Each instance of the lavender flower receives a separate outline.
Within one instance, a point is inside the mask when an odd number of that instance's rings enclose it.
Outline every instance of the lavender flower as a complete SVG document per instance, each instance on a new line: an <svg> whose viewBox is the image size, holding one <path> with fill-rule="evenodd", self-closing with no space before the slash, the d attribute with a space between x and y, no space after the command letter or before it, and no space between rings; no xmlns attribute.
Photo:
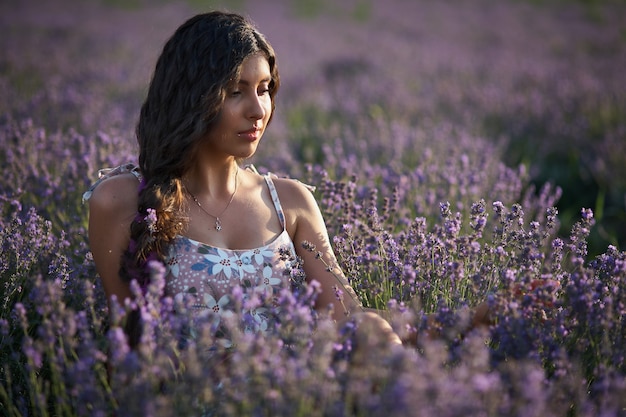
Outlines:
<svg viewBox="0 0 626 417"><path fill-rule="evenodd" d="M157 213L155 209L149 208L147 210L147 215L146 215L144 220L147 224L148 228L151 234L155 234L158 230L157 223L158 222Z"/></svg>

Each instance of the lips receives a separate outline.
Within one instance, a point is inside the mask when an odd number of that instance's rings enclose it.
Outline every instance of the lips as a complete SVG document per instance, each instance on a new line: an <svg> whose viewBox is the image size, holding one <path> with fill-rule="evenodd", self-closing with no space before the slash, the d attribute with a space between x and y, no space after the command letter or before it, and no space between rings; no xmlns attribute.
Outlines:
<svg viewBox="0 0 626 417"><path fill-rule="evenodd" d="M259 138L261 133L261 128L259 127L254 127L248 130L239 132L237 135L240 137L245 138L251 140L255 140Z"/></svg>

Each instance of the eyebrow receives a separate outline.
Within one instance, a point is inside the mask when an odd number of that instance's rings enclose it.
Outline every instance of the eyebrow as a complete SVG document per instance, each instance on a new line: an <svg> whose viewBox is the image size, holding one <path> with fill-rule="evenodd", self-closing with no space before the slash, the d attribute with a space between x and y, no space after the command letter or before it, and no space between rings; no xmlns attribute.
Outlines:
<svg viewBox="0 0 626 417"><path fill-rule="evenodd" d="M237 82L237 84L242 84L247 86L251 84L248 80L239 79ZM273 79L270 77L266 77L259 81L259 84L272 82L270 81Z"/></svg>

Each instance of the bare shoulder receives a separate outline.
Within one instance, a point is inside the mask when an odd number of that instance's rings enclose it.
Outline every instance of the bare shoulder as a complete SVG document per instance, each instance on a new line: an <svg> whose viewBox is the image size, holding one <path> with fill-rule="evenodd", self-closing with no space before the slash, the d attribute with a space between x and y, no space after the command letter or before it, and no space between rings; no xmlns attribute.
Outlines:
<svg viewBox="0 0 626 417"><path fill-rule="evenodd" d="M130 238L130 225L135 217L137 210L139 180L131 173L122 173L103 180L93 190L89 199L89 223L88 232L90 249L98 272L108 297L115 295L120 301L131 296L128 284L121 280L119 275L120 261L123 251L128 247Z"/></svg>
<svg viewBox="0 0 626 417"><path fill-rule="evenodd" d="M311 234L325 229L324 222L319 207L315 198L311 191L303 184L297 180L285 178L274 179L274 181L285 217L287 229L293 241L311 240Z"/></svg>
<svg viewBox="0 0 626 417"><path fill-rule="evenodd" d="M303 210L307 211L312 209L319 210L314 196L310 190L302 183L296 180L288 178L277 178L273 180L284 210Z"/></svg>
<svg viewBox="0 0 626 417"><path fill-rule="evenodd" d="M133 174L128 173L114 176L103 181L94 189L89 201L89 205L90 211L96 211L109 213L117 215L125 215L136 212L138 201L138 191L139 183L137 179Z"/></svg>

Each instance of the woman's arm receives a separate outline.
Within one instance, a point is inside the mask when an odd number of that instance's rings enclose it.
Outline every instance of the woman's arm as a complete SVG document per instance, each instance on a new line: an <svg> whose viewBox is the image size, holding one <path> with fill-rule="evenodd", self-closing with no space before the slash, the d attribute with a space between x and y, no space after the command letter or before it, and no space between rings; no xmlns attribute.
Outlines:
<svg viewBox="0 0 626 417"><path fill-rule="evenodd" d="M330 244L327 230L319 208L313 194L299 182L287 179L274 179L285 214L287 229L292 239L298 255L302 258L304 271L307 277L307 281L315 280L320 283L321 292L317 299L316 308L324 310L331 306L334 320L343 320L346 315L361 311L362 307L356 295L338 265L332 248ZM341 291L343 302L338 299L335 288Z"/></svg>
<svg viewBox="0 0 626 417"><path fill-rule="evenodd" d="M330 244L326 227L316 200L309 190L303 184L290 180L275 180L285 211L288 230L296 248L297 253L303 260L303 267L308 281L315 280L319 282L321 291L316 301L316 308L323 312L332 305L332 318L340 325L351 317L359 323L357 338L369 337L373 335L385 344L401 344L401 341L388 322L379 315L371 311L366 311L362 306L356 294L348 282L337 262L334 252Z"/></svg>
<svg viewBox="0 0 626 417"><path fill-rule="evenodd" d="M129 285L120 278L119 273L122 254L128 246L130 238L130 225L137 212L137 192L139 184L137 178L131 174L120 174L105 180L96 187L89 200L89 243L97 271L101 279L108 301L114 295L120 303L131 296Z"/></svg>

